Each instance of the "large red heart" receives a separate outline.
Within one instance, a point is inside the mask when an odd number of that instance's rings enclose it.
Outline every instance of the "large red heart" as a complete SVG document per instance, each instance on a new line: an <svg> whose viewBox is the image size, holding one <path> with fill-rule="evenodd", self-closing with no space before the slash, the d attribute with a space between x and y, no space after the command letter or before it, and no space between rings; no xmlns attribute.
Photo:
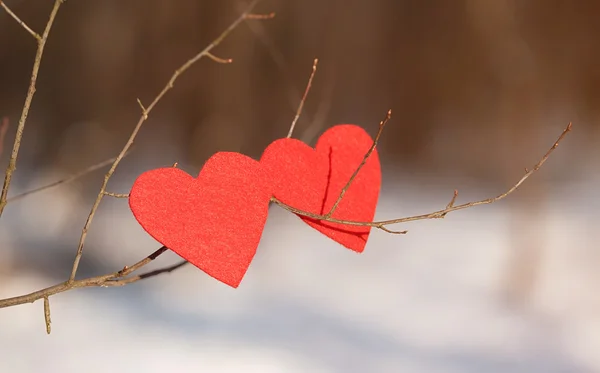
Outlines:
<svg viewBox="0 0 600 373"><path fill-rule="evenodd" d="M373 144L373 140L360 126L345 124L332 127L320 137L315 149L296 139L279 139L270 144L264 152L260 161L270 178L274 196L281 201L298 209L320 215L327 214L338 198L342 190L363 160L365 155ZM381 183L381 172L379 158L375 149L348 189L332 216L335 219L357 221L373 221ZM322 233L346 247L357 252L362 252L366 244L371 228L367 226L356 226L320 221L301 216L305 222Z"/></svg>
<svg viewBox="0 0 600 373"><path fill-rule="evenodd" d="M137 178L130 193L129 203L134 216L144 229L155 239L197 267L216 279L235 288L239 286L254 256L266 222L271 191L262 167L257 161L238 153L220 152L213 155L205 164L196 179L178 168L161 168L145 172Z"/></svg>

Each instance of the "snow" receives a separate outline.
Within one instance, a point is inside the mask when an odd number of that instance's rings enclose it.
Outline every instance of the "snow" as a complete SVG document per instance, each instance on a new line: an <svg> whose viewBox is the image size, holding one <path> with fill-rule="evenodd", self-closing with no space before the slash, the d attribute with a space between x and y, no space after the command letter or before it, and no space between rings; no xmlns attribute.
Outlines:
<svg viewBox="0 0 600 373"><path fill-rule="evenodd" d="M81 289L51 297L52 335L45 334L42 302L0 310L0 372L103 372L107 371L180 372L425 372L528 372L600 372L600 298L595 290L600 282L599 270L597 196L598 180L552 188L543 219L523 222L536 234L543 234L545 245L540 280L530 305L512 306L503 301L502 288L510 246L509 219L514 218L505 202L456 212L441 220L410 223L398 228L410 230L405 237L374 231L363 255L352 253L309 228L293 215L273 206L256 258L239 289L230 289L190 266L173 273L121 288ZM63 238L62 255L74 255L79 232L91 201L66 186L31 197L10 206L3 217L12 223L2 228L3 245L0 296L5 297L33 291L60 281L61 273L43 276L39 271L9 270L25 241L27 255L33 255L43 263L53 257L53 251L43 251L45 241L60 231ZM132 263L160 246L143 232L128 211L126 200L105 200L91 229L84 260L113 270ZM417 178L406 176L401 184L394 181L385 185L376 216L381 219L422 212L447 204L453 189L433 184L424 189ZM497 191L461 190L460 201L479 194L495 195ZM154 267L175 262L178 258L171 253L160 258ZM43 203L49 212L33 219L26 219ZM64 196L79 201L66 212ZM36 232L36 237L20 238L27 232ZM127 189L125 180L114 189Z"/></svg>

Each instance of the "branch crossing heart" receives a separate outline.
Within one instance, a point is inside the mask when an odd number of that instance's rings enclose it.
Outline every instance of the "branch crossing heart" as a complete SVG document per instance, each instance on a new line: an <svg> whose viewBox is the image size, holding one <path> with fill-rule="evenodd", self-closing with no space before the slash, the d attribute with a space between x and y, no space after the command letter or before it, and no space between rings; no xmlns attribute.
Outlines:
<svg viewBox="0 0 600 373"><path fill-rule="evenodd" d="M373 139L360 126L343 124L328 129L318 140L314 148L296 139L287 138L275 140L264 151L259 161L236 152L218 152L208 159L196 178L175 167L154 169L141 174L133 184L129 198L129 204L135 218L147 233L159 242L212 277L236 289L245 275L258 248L267 218L269 204L272 197L295 209L319 216L327 215L337 202L336 207L330 217L339 221L370 222L374 217L381 184L381 173L379 157L376 148L365 161L365 155L373 145ZM363 252L371 230L370 226L342 224L298 215L304 222L324 235L355 252ZM341 193L364 160L365 162L338 202Z"/></svg>

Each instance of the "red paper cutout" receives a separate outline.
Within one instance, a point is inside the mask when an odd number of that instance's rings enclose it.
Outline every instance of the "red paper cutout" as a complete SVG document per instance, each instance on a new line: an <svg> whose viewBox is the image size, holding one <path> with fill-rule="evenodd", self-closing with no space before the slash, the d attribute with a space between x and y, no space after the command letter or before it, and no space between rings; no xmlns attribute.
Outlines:
<svg viewBox="0 0 600 373"><path fill-rule="evenodd" d="M155 239L197 267L216 279L235 288L239 286L254 256L266 222L271 191L271 187L261 165L257 161L239 153L221 152L214 155L206 162L197 179L177 168L164 168L148 171L139 176L132 188L129 199L130 207L135 217L144 229Z"/></svg>
<svg viewBox="0 0 600 373"><path fill-rule="evenodd" d="M283 202L301 210L321 215L327 214L340 195L341 191L363 160L365 155L373 143L373 139L360 127L346 124L332 127L320 137L315 149L296 139L279 139L270 144L262 155L261 162L269 176L274 196ZM379 158L375 149L348 189L332 216L337 219L355 221L373 221L381 183L381 174ZM346 247L359 253L364 250L371 228L367 226L354 226L315 220L301 216L305 222L322 233Z"/></svg>

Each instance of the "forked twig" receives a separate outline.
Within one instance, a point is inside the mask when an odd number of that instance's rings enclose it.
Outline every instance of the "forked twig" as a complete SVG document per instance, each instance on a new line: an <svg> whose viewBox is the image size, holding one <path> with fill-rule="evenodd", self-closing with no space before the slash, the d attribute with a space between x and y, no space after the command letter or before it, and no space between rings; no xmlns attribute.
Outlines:
<svg viewBox="0 0 600 373"><path fill-rule="evenodd" d="M120 197L126 196L105 191L107 184L119 163L129 151L138 132L152 110L167 92L172 89L177 78L203 57L216 58L209 52L217 46L236 28L244 21L248 19L265 19L272 18L275 14L261 15L249 13L260 0L253 0L242 14L224 31L202 51L189 60L176 70L165 86L147 108L138 100L142 113L128 140L119 155L111 161L111 167L104 177L104 181L84 226L69 280L29 294L0 300L0 308L8 307L32 302L44 298L46 327L49 333L50 318L49 297L73 289L87 287L104 287L121 286L173 271L184 266L188 261L182 261L176 264L134 276L128 277L129 275L147 265L168 250L165 246L160 248L145 258L134 264L114 273L77 280L75 278L81 257L87 232L100 202L105 195ZM24 197L38 191L49 188L58 184L53 184L16 196L12 200ZM88 169L74 176L92 172ZM107 164L102 164L91 167L96 169ZM58 0L57 3L63 2Z"/></svg>
<svg viewBox="0 0 600 373"><path fill-rule="evenodd" d="M251 12L254 7L260 0L253 0L246 8L246 10L224 31L203 50L178 68L164 87L147 107L143 105L138 98L138 103L142 109L142 113L130 136L119 155L116 158L105 177L98 194L84 225L68 282L72 283L75 279L82 255L87 233L102 199L107 193L106 189L108 182L125 154L132 145L140 129L147 119L149 114L167 92L172 89L176 80L182 74L203 57L209 56L212 49L219 45L237 26L247 19L263 19L259 17L252 15ZM272 18L273 14L266 18Z"/></svg>
<svg viewBox="0 0 600 373"><path fill-rule="evenodd" d="M301 210L288 205L274 197L270 200L283 208L295 214L317 220L347 225L360 226L368 226L377 228L389 233L407 233L403 231L396 232L390 230L385 226L419 220L436 219L443 218L450 212L464 209L480 205L489 204L496 202L505 198L511 194L517 189L534 173L539 170L559 144L572 129L572 123L569 123L552 146L532 169L526 171L525 175L516 183L505 192L495 197L473 202L470 202L458 205L453 205L459 192L456 191L451 201L444 209L430 213L408 217L380 221L366 222L338 219Z"/></svg>
<svg viewBox="0 0 600 373"><path fill-rule="evenodd" d="M122 286L126 285L142 280L162 274L170 273L190 263L186 260L183 260L173 265L161 268L134 276L123 278L118 279L108 280L101 286Z"/></svg>
<svg viewBox="0 0 600 373"><path fill-rule="evenodd" d="M169 249L163 246L151 254L131 266L126 266L121 270L110 274L72 281L66 281L29 294L0 300L0 308L9 307L28 303L32 303L40 299L46 299L53 295L65 292L76 288L93 287L102 287L117 286L138 281L147 278L155 276L159 274L173 271L175 266L182 267L182 263L159 270L152 271L141 275L136 276L131 279L127 278L128 275L145 266L154 260Z"/></svg>
<svg viewBox="0 0 600 373"><path fill-rule="evenodd" d="M68 281L25 295L0 300L0 308L13 306L28 303L77 288L90 287L103 287L122 286L165 273L169 273L187 264L186 260L167 267L130 277L127 276L147 265L169 249L163 246L145 258L131 266L125 266L122 270L109 274L80 280ZM341 220L310 213L289 206L274 198L272 200L283 208L293 213L314 219L349 225L372 226L389 233L400 234L406 233L406 231L393 231L387 228L386 225L418 220L443 218L446 213L479 205L492 203L504 198L513 192L532 174L541 168L544 163L573 126L569 123L553 146L549 149L539 162L505 193L493 198L454 206L454 202L459 192L454 192L451 202L442 210L427 214L390 220L374 222L360 222Z"/></svg>
<svg viewBox="0 0 600 373"><path fill-rule="evenodd" d="M168 250L164 245L151 254L131 266L127 266L116 272L79 280L75 280L87 233L97 209L104 196L126 198L128 194L119 194L107 192L106 188L109 180L122 159L126 155L144 122L148 119L148 115L167 92L172 89L177 78L204 56L220 63L229 63L230 60L218 58L210 51L221 43L226 36L245 20L273 18L274 14L261 15L251 14L251 10L261 0L254 0L238 18L220 35L202 51L175 70L170 80L150 104L147 108L138 100L142 113L128 140L119 155L110 161L111 167L104 177L104 181L84 225L70 276L67 281L24 295L0 300L0 308L35 302L40 299L44 299L44 315L47 333L50 333L51 327L49 297L64 292L78 288L91 287L105 287L122 286L179 269L188 263L184 260L176 264L140 274L132 275ZM335 203L327 214L321 215L297 209L272 197L272 202L293 213L313 219L348 225L375 227L389 233L402 234L407 231L394 231L386 227L389 225L419 220L443 218L449 212L484 204L491 204L506 197L512 193L528 178L541 167L571 129L571 123L567 126L554 144L531 170L527 170L524 176L507 191L495 197L484 200L455 205L459 192L455 190L451 200L444 209L426 214L389 220L369 222L353 221L331 218L346 192L375 149L385 126L391 115L389 110L385 119L380 123L378 132L371 147L364 156L362 161L341 191ZM32 193L58 185L57 183L18 195L10 199L6 198L11 176L16 166L16 159L22 136L23 129L35 87L35 81L45 42L59 6L63 0L57 0L43 35L39 40L38 52L32 75L32 80L17 131L17 135L0 200L0 215L7 202L24 197ZM311 86L317 64L315 59L312 73L288 134L290 138L302 110L303 106ZM96 169L109 164L108 161L87 169L75 176L89 173L91 168Z"/></svg>
<svg viewBox="0 0 600 373"><path fill-rule="evenodd" d="M336 201L328 213L324 215L326 218L330 218L335 211L350 186L360 171L364 166L369 158L376 147L382 134L384 128L387 122L390 120L392 112L390 108L387 113L385 118L379 124L379 128L375 138L371 146L367 152L364 156L362 161L357 168L341 191Z"/></svg>
<svg viewBox="0 0 600 373"><path fill-rule="evenodd" d="M39 34L34 31L23 21L2 1L0 1L0 4L9 15L22 27L32 36L35 38L38 43L41 42L42 38Z"/></svg>
<svg viewBox="0 0 600 373"><path fill-rule="evenodd" d="M54 4L44 31L41 38L36 38L38 45L31 74L29 86L18 124L12 151L8 166L5 173L5 178L0 198L0 216L1 216L7 203L7 197L13 174L16 168L17 159L26 122L34 95L36 91L36 84L44 50L50 32L59 9L64 0L55 0ZM26 30L31 30L15 16L12 17L17 19ZM8 9L5 5L4 9Z"/></svg>

